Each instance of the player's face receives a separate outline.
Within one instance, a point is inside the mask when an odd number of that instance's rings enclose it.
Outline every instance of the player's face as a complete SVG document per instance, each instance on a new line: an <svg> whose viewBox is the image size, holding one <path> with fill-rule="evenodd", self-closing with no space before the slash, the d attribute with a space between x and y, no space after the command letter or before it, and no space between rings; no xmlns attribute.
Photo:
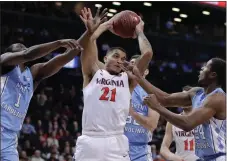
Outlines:
<svg viewBox="0 0 227 161"><path fill-rule="evenodd" d="M111 73L112 74L119 74L122 70L120 66L123 65L123 64L126 59L126 53L118 49L112 51L110 51L112 52L108 54L105 58L105 60L107 71Z"/></svg>
<svg viewBox="0 0 227 161"><path fill-rule="evenodd" d="M135 64L137 60L138 59L131 59L130 62L132 65L136 65ZM146 69L143 75L144 77L145 78L149 73L149 71L150 70Z"/></svg>
<svg viewBox="0 0 227 161"><path fill-rule="evenodd" d="M211 73L212 74L211 70L212 60L209 60L201 69L200 71L198 83L201 85L204 85L208 83L208 82L212 77Z"/></svg>
<svg viewBox="0 0 227 161"><path fill-rule="evenodd" d="M136 61L136 59L131 59L130 62L132 65L135 65Z"/></svg>

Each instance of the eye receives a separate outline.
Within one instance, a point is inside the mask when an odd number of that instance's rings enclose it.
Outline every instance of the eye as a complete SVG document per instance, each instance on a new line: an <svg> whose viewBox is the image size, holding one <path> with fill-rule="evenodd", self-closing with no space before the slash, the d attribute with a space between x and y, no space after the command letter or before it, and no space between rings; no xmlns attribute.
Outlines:
<svg viewBox="0 0 227 161"><path fill-rule="evenodd" d="M114 58L119 58L119 55L118 54L114 54Z"/></svg>

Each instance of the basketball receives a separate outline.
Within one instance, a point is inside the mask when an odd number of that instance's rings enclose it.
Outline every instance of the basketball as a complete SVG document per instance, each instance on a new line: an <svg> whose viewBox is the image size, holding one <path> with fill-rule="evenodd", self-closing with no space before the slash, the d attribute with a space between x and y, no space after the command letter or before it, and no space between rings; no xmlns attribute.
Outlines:
<svg viewBox="0 0 227 161"><path fill-rule="evenodd" d="M136 26L137 25L139 24L140 20L139 16L134 12L132 11L126 10L121 12L116 15L115 15L113 23L113 30L115 34L123 38L132 38L134 34Z"/></svg>

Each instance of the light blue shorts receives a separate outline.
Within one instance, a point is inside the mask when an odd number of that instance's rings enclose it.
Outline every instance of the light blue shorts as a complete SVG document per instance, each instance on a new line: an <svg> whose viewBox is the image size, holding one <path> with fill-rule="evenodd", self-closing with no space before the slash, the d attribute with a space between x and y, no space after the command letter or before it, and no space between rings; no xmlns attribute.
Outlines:
<svg viewBox="0 0 227 161"><path fill-rule="evenodd" d="M3 161L19 161L19 157L17 149L18 139L17 133L13 131L8 130L3 127L1 127L1 158L0 160Z"/></svg>
<svg viewBox="0 0 227 161"><path fill-rule="evenodd" d="M129 145L129 151L130 149L129 153L130 159L132 161L152 161L153 159L152 160L151 147L148 145Z"/></svg>

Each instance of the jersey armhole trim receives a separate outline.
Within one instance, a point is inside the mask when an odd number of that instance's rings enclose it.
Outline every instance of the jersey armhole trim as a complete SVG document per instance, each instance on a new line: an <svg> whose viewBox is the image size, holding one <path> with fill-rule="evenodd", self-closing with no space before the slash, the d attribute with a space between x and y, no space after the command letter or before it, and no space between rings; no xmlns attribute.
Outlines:
<svg viewBox="0 0 227 161"><path fill-rule="evenodd" d="M32 80L31 83L32 81L32 93L34 93L34 81L32 72L29 67L26 66L26 71L27 69L29 73Z"/></svg>
<svg viewBox="0 0 227 161"><path fill-rule="evenodd" d="M88 86L90 86L92 81L93 81L100 70L99 68L95 73L90 81L87 85L87 86L86 86L81 90L83 91L87 91L85 90L89 87Z"/></svg>
<svg viewBox="0 0 227 161"><path fill-rule="evenodd" d="M8 81L9 76L6 76L6 77L3 87L1 91L1 97L3 95L4 91L5 88Z"/></svg>

